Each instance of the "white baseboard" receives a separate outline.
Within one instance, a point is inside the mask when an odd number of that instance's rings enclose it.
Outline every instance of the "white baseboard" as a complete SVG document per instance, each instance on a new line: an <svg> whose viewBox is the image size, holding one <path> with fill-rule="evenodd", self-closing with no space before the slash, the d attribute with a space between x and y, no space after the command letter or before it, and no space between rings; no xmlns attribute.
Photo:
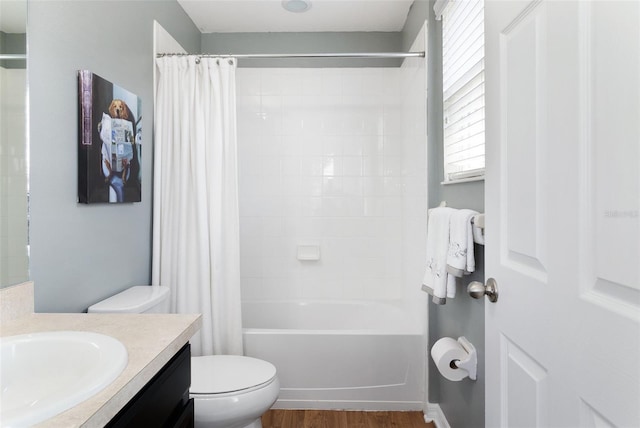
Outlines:
<svg viewBox="0 0 640 428"><path fill-rule="evenodd" d="M445 415L440 407L437 403L427 403L427 410L425 414L425 422L433 422L437 428L451 428L447 420Z"/></svg>
<svg viewBox="0 0 640 428"><path fill-rule="evenodd" d="M398 402L376 401L354 401L304 400L278 399L276 403L271 407L274 409L279 409L302 410L306 409L329 410L349 410L372 411L414 411L423 409L423 402Z"/></svg>

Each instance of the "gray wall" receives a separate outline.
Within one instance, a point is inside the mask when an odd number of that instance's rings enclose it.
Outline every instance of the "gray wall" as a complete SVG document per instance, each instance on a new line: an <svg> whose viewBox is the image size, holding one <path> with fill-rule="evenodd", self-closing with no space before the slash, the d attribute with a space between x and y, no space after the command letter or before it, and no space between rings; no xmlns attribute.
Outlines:
<svg viewBox="0 0 640 428"><path fill-rule="evenodd" d="M0 31L0 53L5 54L26 54L26 33L7 33ZM6 68L19 68L21 69L26 68L26 60L4 60L0 62L0 66Z"/></svg>
<svg viewBox="0 0 640 428"><path fill-rule="evenodd" d="M398 32L339 32L317 33L297 33L285 32L283 33L208 33L202 35L202 52L211 54L284 53L322 53L345 52L400 52L402 45L402 34ZM400 66L402 60L392 59L323 59L239 59L239 67L395 67Z"/></svg>
<svg viewBox="0 0 640 428"><path fill-rule="evenodd" d="M149 284L151 260L153 87L153 19L158 20L188 51L199 52L201 34L174 0L157 1L29 1L29 66L31 167L30 171L31 201L30 228L31 258L31 279L35 281L35 307L37 312L80 312L97 301L135 284ZM85 205L76 203L77 185L77 73L78 69L87 69L140 96L143 103L142 184L143 190L142 203Z"/></svg>
<svg viewBox="0 0 640 428"><path fill-rule="evenodd" d="M403 29L401 35L402 50L407 51L410 49L418 34L428 17L429 1L425 0L415 0L410 9Z"/></svg>
<svg viewBox="0 0 640 428"><path fill-rule="evenodd" d="M429 334L428 345L429 349L439 338L447 336L455 338L463 335L472 342L478 351L478 380L474 382L467 379L460 382L450 382L440 375L429 357L429 401L439 404L452 428L484 427L484 301L471 299L466 293L466 285L473 280L484 281L484 246L475 245L477 272L458 281L457 298L448 300L446 305L429 304ZM431 1L417 0L412 7L403 32L403 49L407 49L426 18L429 20L428 73L428 136L429 146L427 152L428 159L429 207L434 207L444 200L448 206L459 208L470 208L484 213L484 182L477 182L448 185L441 185L443 178L442 77L441 22L435 20Z"/></svg>

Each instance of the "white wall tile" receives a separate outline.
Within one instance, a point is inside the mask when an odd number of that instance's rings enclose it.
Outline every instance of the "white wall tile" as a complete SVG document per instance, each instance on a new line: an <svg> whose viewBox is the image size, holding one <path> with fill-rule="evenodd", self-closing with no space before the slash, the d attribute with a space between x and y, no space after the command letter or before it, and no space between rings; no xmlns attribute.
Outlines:
<svg viewBox="0 0 640 428"><path fill-rule="evenodd" d="M364 215L368 217L384 217L384 201L382 197L364 197Z"/></svg>
<svg viewBox="0 0 640 428"><path fill-rule="evenodd" d="M363 153L363 136L350 136L342 138L342 154L346 156L356 156L361 157Z"/></svg>
<svg viewBox="0 0 640 428"><path fill-rule="evenodd" d="M300 197L301 211L301 215L305 217L319 217L323 215L323 198L319 197Z"/></svg>
<svg viewBox="0 0 640 428"><path fill-rule="evenodd" d="M243 298L262 299L380 299L401 298L403 290L404 248L419 249L416 239L409 238L404 221L415 226L420 216L412 211L425 207L423 186L425 161L418 159L425 153L424 142L406 134L410 129L416 135L419 124L403 128L403 109L410 99L417 103L415 94L410 96L410 86L401 94L400 69L361 69L240 69L238 75L238 143L240 178L240 195ZM321 260L317 262L299 262L295 255L296 246L313 239L321 246ZM410 257L415 266L419 257ZM405 191L412 199L405 201Z"/></svg>
<svg viewBox="0 0 640 428"><path fill-rule="evenodd" d="M283 195L282 177L279 175L263 175L259 177L260 181L261 195L270 197Z"/></svg>
<svg viewBox="0 0 640 428"><path fill-rule="evenodd" d="M302 93L303 76L300 70L294 69L284 69L279 76L280 84L280 90L282 95L301 95Z"/></svg>
<svg viewBox="0 0 640 428"><path fill-rule="evenodd" d="M262 257L260 249L258 246L249 245L241 246L240 257L240 263L242 272L242 276L257 277L262 277Z"/></svg>
<svg viewBox="0 0 640 428"><path fill-rule="evenodd" d="M264 69L266 70L262 70L261 77L261 95L282 95L281 86L280 70L272 69L273 70L268 70Z"/></svg>
<svg viewBox="0 0 640 428"><path fill-rule="evenodd" d="M323 80L322 75L313 69L304 69L301 73L301 86L302 95L308 95L319 96L323 95Z"/></svg>
<svg viewBox="0 0 640 428"><path fill-rule="evenodd" d="M323 235L322 230L322 221L324 220L317 216L299 217L296 222L295 233L290 236L289 237L292 242L292 248L297 248L297 245L316 245L318 240L322 238Z"/></svg>
<svg viewBox="0 0 640 428"><path fill-rule="evenodd" d="M383 190L382 194L389 196L401 196L403 193L403 181L401 177L395 176L386 176L382 179L383 183Z"/></svg>
<svg viewBox="0 0 640 428"><path fill-rule="evenodd" d="M344 196L363 196L363 180L361 176L354 175L356 176L346 176L342 177L342 192Z"/></svg>
<svg viewBox="0 0 640 428"><path fill-rule="evenodd" d="M321 69L322 77L322 93L326 95L342 95L342 78L339 70L335 69Z"/></svg>
<svg viewBox="0 0 640 428"><path fill-rule="evenodd" d="M318 197L322 195L322 191L323 179L321 176L314 176L312 177L301 177L299 183L300 181L300 194L308 196Z"/></svg>
<svg viewBox="0 0 640 428"><path fill-rule="evenodd" d="M368 156L383 156L383 146L384 140L382 135L368 135L361 137L363 151L363 155Z"/></svg>
<svg viewBox="0 0 640 428"><path fill-rule="evenodd" d="M365 176L363 179L364 188L363 186L364 196L381 196L385 195L385 185L383 177L375 176Z"/></svg>
<svg viewBox="0 0 640 428"><path fill-rule="evenodd" d="M307 156L301 158L301 175L306 176L323 176L323 166L324 168L323 159L321 156Z"/></svg>
<svg viewBox="0 0 640 428"><path fill-rule="evenodd" d="M322 191L323 196L343 196L343 177L334 177L328 176L323 178Z"/></svg>
<svg viewBox="0 0 640 428"><path fill-rule="evenodd" d="M259 95L261 82L260 69L252 68L236 68L236 81L237 95Z"/></svg>
<svg viewBox="0 0 640 428"><path fill-rule="evenodd" d="M350 70L344 70L341 76L342 94L347 96L352 95L364 95L364 88L362 76L362 72L356 69L352 69Z"/></svg>
<svg viewBox="0 0 640 428"><path fill-rule="evenodd" d="M322 171L322 175L326 177L329 176L343 176L343 161L341 157L337 156L323 156Z"/></svg>
<svg viewBox="0 0 640 428"><path fill-rule="evenodd" d="M320 139L321 151L323 156L339 156L343 154L346 137L334 135L327 135Z"/></svg>
<svg viewBox="0 0 640 428"><path fill-rule="evenodd" d="M324 155L322 148L322 141L323 137L316 133L307 134L305 130L304 135L300 136L299 141L301 148L301 153L305 156L309 156L318 157Z"/></svg>
<svg viewBox="0 0 640 428"><path fill-rule="evenodd" d="M401 156L384 156L383 161L383 175L386 177L398 177L403 175L403 162Z"/></svg>
<svg viewBox="0 0 640 428"><path fill-rule="evenodd" d="M245 274L244 267L245 266L241 265L241 269L243 273L241 280L241 288L242 298L246 300L263 299L267 299L270 297L263 292L262 283L262 276L255 277L249 276Z"/></svg>
<svg viewBox="0 0 640 428"><path fill-rule="evenodd" d="M261 233L262 238L274 237L280 237L284 236L284 217L263 217L259 219L262 221L260 226ZM245 221L243 220L241 224Z"/></svg>
<svg viewBox="0 0 640 428"><path fill-rule="evenodd" d="M374 69L370 69L361 76L364 93L370 95L385 95L385 87L388 83L386 77L385 69L380 71L382 72L378 72Z"/></svg>
<svg viewBox="0 0 640 428"><path fill-rule="evenodd" d="M302 149L303 145L303 140L301 136L293 134L291 135L285 135L281 136L281 145L279 149L274 151L274 153L279 153L288 156L299 156L303 153Z"/></svg>
<svg viewBox="0 0 640 428"><path fill-rule="evenodd" d="M304 117L303 113L298 110L293 110L296 108L292 106L283 106L282 121L282 131L283 135L298 135L303 133L304 129Z"/></svg>
<svg viewBox="0 0 640 428"><path fill-rule="evenodd" d="M366 176L373 176L375 177L384 175L383 162L383 156L363 156L363 174Z"/></svg>
<svg viewBox="0 0 640 428"><path fill-rule="evenodd" d="M385 135L401 135L403 131L402 126L402 114L401 109L395 106L389 106L389 105L385 107L383 119L383 126Z"/></svg>
<svg viewBox="0 0 640 428"><path fill-rule="evenodd" d="M403 212L402 197L383 197L384 217L393 217L400 218Z"/></svg>

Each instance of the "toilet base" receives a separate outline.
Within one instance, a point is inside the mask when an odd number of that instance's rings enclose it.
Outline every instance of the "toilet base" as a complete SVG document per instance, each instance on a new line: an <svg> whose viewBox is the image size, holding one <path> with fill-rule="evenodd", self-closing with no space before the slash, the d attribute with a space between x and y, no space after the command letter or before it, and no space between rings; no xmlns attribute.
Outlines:
<svg viewBox="0 0 640 428"><path fill-rule="evenodd" d="M237 428L262 428L261 419L260 417L247 425L242 426L242 427L238 426ZM194 427L197 428L209 428L211 425L207 423L200 423L196 420Z"/></svg>
<svg viewBox="0 0 640 428"><path fill-rule="evenodd" d="M256 419L256 420L245 427L243 428L262 428L261 419L261 418Z"/></svg>
<svg viewBox="0 0 640 428"><path fill-rule="evenodd" d="M262 428L261 417L276 401L279 393L280 386L278 378L274 377L269 383L258 386L254 389L226 394L190 394L194 401L195 428Z"/></svg>

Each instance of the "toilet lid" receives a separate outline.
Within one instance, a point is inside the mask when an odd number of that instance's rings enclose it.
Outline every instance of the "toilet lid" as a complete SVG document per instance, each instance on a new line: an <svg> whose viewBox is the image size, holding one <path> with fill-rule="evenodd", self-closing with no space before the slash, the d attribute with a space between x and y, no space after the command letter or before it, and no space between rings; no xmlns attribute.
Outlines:
<svg viewBox="0 0 640 428"><path fill-rule="evenodd" d="M169 294L169 287L163 286L134 286L95 304L88 308L88 313L141 313L165 300Z"/></svg>
<svg viewBox="0 0 640 428"><path fill-rule="evenodd" d="M276 376L276 367L265 361L249 357L228 355L216 355L212 356L192 357L191 362L191 383L190 392L196 394L211 394L231 392L251 388L269 381Z"/></svg>

